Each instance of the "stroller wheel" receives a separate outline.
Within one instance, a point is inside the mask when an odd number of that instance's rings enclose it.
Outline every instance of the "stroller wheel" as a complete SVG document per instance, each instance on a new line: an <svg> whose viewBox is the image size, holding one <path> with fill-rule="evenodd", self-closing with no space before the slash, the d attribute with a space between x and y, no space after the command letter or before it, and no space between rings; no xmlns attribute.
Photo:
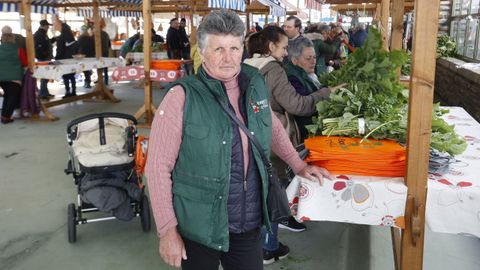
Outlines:
<svg viewBox="0 0 480 270"><path fill-rule="evenodd" d="M72 243L76 242L76 213L75 204L71 203L69 203L67 208L68 210L68 223L67 221L68 227L68 240L71 244Z"/></svg>
<svg viewBox="0 0 480 270"><path fill-rule="evenodd" d="M145 195L143 195L140 207L140 217L142 229L145 232L149 232L151 227L151 222L150 209L148 197Z"/></svg>

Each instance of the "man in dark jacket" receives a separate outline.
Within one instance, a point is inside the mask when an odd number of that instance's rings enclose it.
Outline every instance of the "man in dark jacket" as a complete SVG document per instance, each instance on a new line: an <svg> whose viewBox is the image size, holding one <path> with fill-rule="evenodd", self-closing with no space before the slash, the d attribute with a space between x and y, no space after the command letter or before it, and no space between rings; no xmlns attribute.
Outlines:
<svg viewBox="0 0 480 270"><path fill-rule="evenodd" d="M85 57L91 57L89 58L95 57L95 42L93 37L92 30L87 25L83 25L80 30L80 35L78 38L78 53L81 54L85 55ZM91 88L91 80L92 70L86 70L84 71L83 72L85 77L84 88Z"/></svg>
<svg viewBox="0 0 480 270"><path fill-rule="evenodd" d="M180 25L177 18L173 18L170 22L170 27L167 32L167 45L168 51L167 51L169 59L180 59L183 46L181 41L182 39L180 29L179 30Z"/></svg>
<svg viewBox="0 0 480 270"><path fill-rule="evenodd" d="M55 60L69 59L73 58L73 55L77 53L78 48L78 44L73 35L70 26L58 19L54 20L54 26L55 30L61 33L57 38L57 48L56 53ZM75 74L73 73L62 75L62 77L65 85L66 93L64 97L76 96L76 91Z"/></svg>
<svg viewBox="0 0 480 270"><path fill-rule="evenodd" d="M184 18L182 18L180 22L180 26L179 28L181 40L181 58L186 59L190 59L190 50L191 48L188 36L186 32L186 19Z"/></svg>
<svg viewBox="0 0 480 270"><path fill-rule="evenodd" d="M35 53L37 60L42 61L49 61L53 58L52 49L52 40L48 37L47 32L51 24L46 20L41 20L39 29L35 32L34 37L35 49ZM40 79L40 90L39 95L40 99L49 99L55 96L50 94L47 87L49 79Z"/></svg>

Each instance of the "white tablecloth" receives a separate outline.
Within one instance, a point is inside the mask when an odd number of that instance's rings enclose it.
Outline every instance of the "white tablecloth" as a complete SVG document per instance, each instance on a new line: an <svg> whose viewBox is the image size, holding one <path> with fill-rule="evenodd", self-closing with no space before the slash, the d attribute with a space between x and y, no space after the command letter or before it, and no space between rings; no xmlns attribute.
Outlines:
<svg viewBox="0 0 480 270"><path fill-rule="evenodd" d="M70 59L58 60L54 62L58 64L44 65L36 66L34 70L33 77L40 79L48 79L61 80L63 75L73 73L79 73L86 70L90 70L99 68L112 67L122 66L122 60L118 58L107 58L103 57L99 59L93 58L85 58L81 60Z"/></svg>
<svg viewBox="0 0 480 270"><path fill-rule="evenodd" d="M330 181L326 181L324 187L297 176L287 190L292 209L298 219L309 220L323 220L373 225L403 227L407 188L403 182L403 178L391 178L341 175ZM467 150L462 154L456 157L457 162L451 164L448 172L444 174L429 175L427 199L426 221L431 230L437 232L474 235L480 238L480 125L461 107L447 107L451 111L443 117L449 124L455 124L455 129L457 133L465 137L469 143Z"/></svg>

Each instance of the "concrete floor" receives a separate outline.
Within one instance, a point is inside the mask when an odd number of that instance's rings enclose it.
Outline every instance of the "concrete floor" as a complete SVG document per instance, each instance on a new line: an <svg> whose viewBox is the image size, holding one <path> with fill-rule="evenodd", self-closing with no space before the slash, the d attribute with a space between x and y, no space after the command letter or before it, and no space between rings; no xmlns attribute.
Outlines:
<svg viewBox="0 0 480 270"><path fill-rule="evenodd" d="M108 269L122 270L127 269L171 269L163 263L158 254L158 242L154 228L150 233L143 233L138 218L128 222L108 221L77 226L77 243L69 244L67 240L67 203L76 202L76 188L71 177L63 173L67 160L66 125L71 119L94 112L113 111L134 114L143 102L143 89L135 88L133 84L112 84L116 96L123 101L117 104L105 103L79 102L51 108L51 112L61 118L57 122L18 120L8 125L0 125L0 270L26 270L47 269L51 270ZM280 239L292 249L290 257L264 268L272 270L318 269L359 270L377 269L382 270L394 269L390 235L390 230L386 228L327 222L307 222L308 230L299 234L281 230ZM427 230L423 269L434 270L480 270L480 239L462 236L433 233ZM51 86L52 92L61 96L63 92L61 86L57 84ZM154 100L157 105L162 95L162 90L154 90ZM148 130L141 130L142 134L148 135Z"/></svg>

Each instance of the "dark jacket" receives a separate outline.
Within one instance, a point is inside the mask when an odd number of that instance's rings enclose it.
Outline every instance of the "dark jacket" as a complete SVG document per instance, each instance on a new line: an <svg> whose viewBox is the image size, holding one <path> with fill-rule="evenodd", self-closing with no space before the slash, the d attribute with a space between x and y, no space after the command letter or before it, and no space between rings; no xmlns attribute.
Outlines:
<svg viewBox="0 0 480 270"><path fill-rule="evenodd" d="M164 38L160 35L157 35L154 29L151 29L152 35L151 40L152 38L152 42L159 42L163 43L164 42Z"/></svg>
<svg viewBox="0 0 480 270"><path fill-rule="evenodd" d="M48 61L52 59L53 57L52 46L51 41L47 34L47 31L41 28L39 28L35 33L34 35L35 51L36 58L41 61Z"/></svg>
<svg viewBox="0 0 480 270"><path fill-rule="evenodd" d="M72 54L73 55L76 54L78 50L78 44L76 40L75 40L70 27L66 23L62 23L62 28L60 36L58 36L57 41L57 47L55 59L59 60L62 59L66 59L73 58Z"/></svg>
<svg viewBox="0 0 480 270"><path fill-rule="evenodd" d="M78 39L78 53L83 54L87 57L95 57L95 42L94 38L88 35L81 35Z"/></svg>
<svg viewBox="0 0 480 270"><path fill-rule="evenodd" d="M357 31L352 35L350 39L350 43L356 48L362 47L362 46L366 39L368 34L367 31L362 29Z"/></svg>
<svg viewBox="0 0 480 270"><path fill-rule="evenodd" d="M170 27L167 32L167 46L169 57L170 59L175 58L180 58L180 52L183 48L182 39L182 34L180 30L181 29L177 29Z"/></svg>
<svg viewBox="0 0 480 270"><path fill-rule="evenodd" d="M101 43L102 53L102 57L108 57L109 55L110 50L111 46L111 41L109 36L108 33L102 30L101 33Z"/></svg>

